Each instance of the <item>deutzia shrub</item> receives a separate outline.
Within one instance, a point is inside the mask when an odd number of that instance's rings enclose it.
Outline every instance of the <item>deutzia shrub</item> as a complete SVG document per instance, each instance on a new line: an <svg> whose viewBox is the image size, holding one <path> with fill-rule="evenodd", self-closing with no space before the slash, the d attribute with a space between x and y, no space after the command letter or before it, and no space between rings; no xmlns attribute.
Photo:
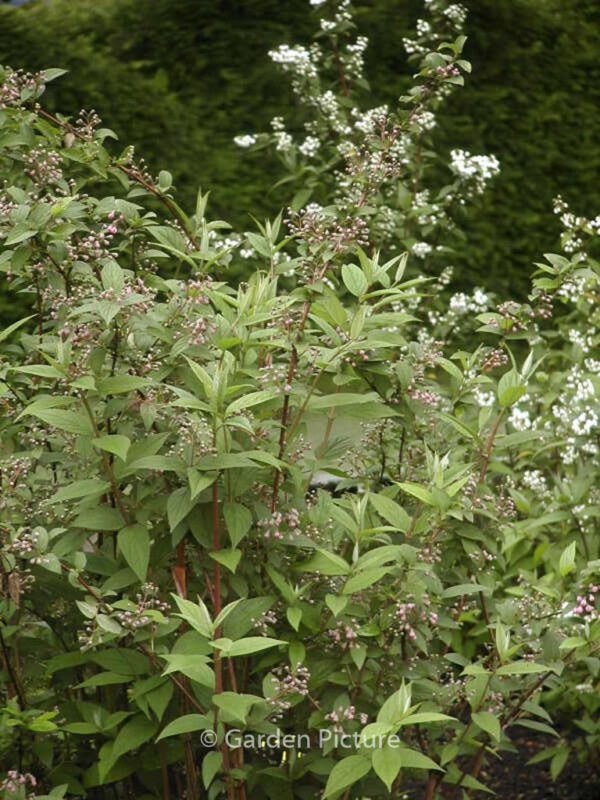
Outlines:
<svg viewBox="0 0 600 800"><path fill-rule="evenodd" d="M274 55L314 117L297 143L279 118L269 138L302 184L287 213L242 234L209 217L205 193L190 212L179 207L169 172L152 175L130 147L116 154L96 115L51 116L41 104L44 87L60 70L30 75L4 68L0 93L0 266L13 291L30 299L31 315L0 333L0 647L3 681L0 794L4 797L170 798L385 798L411 788L427 799L483 791L482 765L510 750L518 725L552 733L555 721L565 737L541 753L556 777L574 749L587 758L598 745L598 387L600 272L586 245L599 231L595 222L566 216L565 255L547 255L537 267L528 304L452 290L449 269L419 268L453 234L447 195L461 201L495 170L494 162L461 153L456 183L430 206L421 179L430 112L469 66L460 56L463 38L435 38L438 21L454 35L464 16L460 6L429 2L432 22L420 25L414 53L422 60L414 87L398 111L360 111L340 98L361 82L363 41L354 38L350 4L311 2L320 16L323 46L279 48ZM322 70L340 82L334 92Z"/></svg>

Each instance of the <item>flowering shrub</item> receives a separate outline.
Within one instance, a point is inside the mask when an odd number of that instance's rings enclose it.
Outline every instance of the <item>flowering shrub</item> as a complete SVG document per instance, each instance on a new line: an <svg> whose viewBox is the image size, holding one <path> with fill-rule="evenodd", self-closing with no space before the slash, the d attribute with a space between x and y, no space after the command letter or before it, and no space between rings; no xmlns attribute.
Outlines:
<svg viewBox="0 0 600 800"><path fill-rule="evenodd" d="M207 216L207 196L200 193L192 215L179 208L168 172L154 177L129 147L115 157L103 144L112 135L95 116L53 117L39 104L44 87L60 70L32 75L3 71L0 154L5 182L0 199L0 266L14 290L32 298L32 315L0 333L1 477L0 521L2 580L0 643L5 682L0 751L8 770L0 789L5 797L268 798L388 797L411 785L426 799L481 791L485 758L508 751L517 725L552 734L577 723L580 734L541 752L557 776L574 748L585 755L598 746L598 417L599 270L585 250L598 225L571 215L559 200L568 255L548 255L537 267L529 304L451 292L449 270L418 272L428 239L452 232L451 208L479 192L498 164L457 150L450 156L457 180L430 206L416 196L425 191L423 118L467 69L460 37L447 45L423 22L413 48L421 62L415 87L398 113L361 114L330 92L324 72L341 62L337 93L362 80L362 40L342 50L341 37L352 25L348 3L311 3L336 12L320 26L330 49L287 47L274 54L315 116L306 133L319 143L292 145L281 122L270 139L311 194L297 195L288 213L242 234ZM464 16L459 6L431 2L428 9L454 29ZM245 256L256 269L236 286L227 271ZM334 493L321 488L329 476L338 480Z"/></svg>

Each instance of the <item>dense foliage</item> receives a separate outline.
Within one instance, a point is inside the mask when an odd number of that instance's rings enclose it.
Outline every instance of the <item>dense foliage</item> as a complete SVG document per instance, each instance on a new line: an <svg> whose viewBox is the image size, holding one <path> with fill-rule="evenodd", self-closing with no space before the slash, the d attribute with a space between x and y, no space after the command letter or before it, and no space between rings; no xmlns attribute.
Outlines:
<svg viewBox="0 0 600 800"><path fill-rule="evenodd" d="M286 201L285 189L271 189L279 176L275 159L241 159L232 141L240 131L262 129L291 99L263 52L285 41L310 39L313 22L302 2L278 3L268 0L230 0L216 4L169 0L140 3L130 0L33 0L22 8L1 8L0 61L36 71L50 63L70 70L64 79L50 88L46 102L49 109L96 108L125 142L137 145L154 171L170 169L182 201L192 205L197 185L211 186L214 213L245 227L249 213L274 215ZM496 153L504 168L484 201L464 224L469 246L456 242L458 279L464 288L480 285L526 295L529 264L543 248L555 247L559 229L547 212L554 196L568 184L583 213L592 214L600 205L597 181L598 154L593 135L600 124L599 80L600 12L594 0L564 3L559 0L479 0L469 5L467 57L474 63L474 74L464 91L454 97L437 123L438 149L449 151L458 140L467 151ZM377 0L358 4L361 26L370 41L366 54L375 105L393 104L411 75L401 43L422 11L416 1Z"/></svg>
<svg viewBox="0 0 600 800"><path fill-rule="evenodd" d="M509 751L516 725L556 736L556 743L539 754L556 777L570 758L597 761L599 738L599 378L600 267L590 254L600 221L575 215L560 197L553 208L563 228L563 253L540 258L527 301L452 290L447 259L461 217L498 171L494 156L472 155L454 144L448 167L431 149L431 118L468 76L460 6L435 0L407 46L417 75L397 107L372 107L350 4L343 0L328 6L316 45L282 45L273 53L299 102L293 134L279 117L270 133L240 132L258 158L271 147L284 160L289 209L246 233L208 216L208 196L199 191L192 214L177 204L170 172L153 175L130 147L112 156L111 134L91 111L68 119L41 106L46 85L62 71L4 71L0 93L0 265L14 296L29 295L34 313L0 333L0 650L3 684L0 730L1 798L54 797L385 798L411 787L425 798L477 795L484 761ZM335 477L335 493L319 487Z"/></svg>

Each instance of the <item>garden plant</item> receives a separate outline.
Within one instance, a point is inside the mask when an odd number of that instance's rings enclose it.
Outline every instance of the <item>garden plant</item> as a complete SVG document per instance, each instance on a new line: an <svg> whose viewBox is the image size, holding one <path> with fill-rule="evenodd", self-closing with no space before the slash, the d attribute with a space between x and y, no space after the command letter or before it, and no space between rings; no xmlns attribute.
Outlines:
<svg viewBox="0 0 600 800"><path fill-rule="evenodd" d="M241 132L236 142L244 149L273 148L282 161L289 208L240 232L209 216L209 194L200 191L192 214L179 207L169 172L153 176L132 148L120 149L93 111L65 117L44 110L43 90L62 70L28 73L4 67L0 92L0 267L16 297L28 299L31 314L0 333L0 798L168 799L475 798L486 792L485 764L510 754L519 728L547 735L551 743L537 754L555 779L571 759L593 765L600 750L599 409L600 267L593 257L600 221L578 217L560 197L552 210L563 223L562 252L539 257L527 303L480 290L453 292L452 258L461 220L501 168L495 156L434 150L435 123L445 98L468 77L462 5L429 0L414 38L403 42L415 69L414 85L395 108L371 107L362 58L368 42L356 32L349 0L311 0L319 32L311 45L283 45L270 53L299 99L290 123L276 117L270 133ZM435 183L445 160L447 183Z"/></svg>

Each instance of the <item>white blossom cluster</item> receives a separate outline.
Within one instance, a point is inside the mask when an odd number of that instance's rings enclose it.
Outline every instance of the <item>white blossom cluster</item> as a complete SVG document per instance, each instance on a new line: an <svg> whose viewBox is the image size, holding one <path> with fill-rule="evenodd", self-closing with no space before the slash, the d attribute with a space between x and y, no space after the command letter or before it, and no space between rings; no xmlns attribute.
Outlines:
<svg viewBox="0 0 600 800"><path fill-rule="evenodd" d="M485 189L488 182L500 172L500 164L497 158L493 155L472 155L467 151L460 149L455 149L450 152L451 160L451 168L456 175L470 188L477 194L481 194Z"/></svg>
<svg viewBox="0 0 600 800"><path fill-rule="evenodd" d="M431 203L429 190L422 190L414 195L413 206L417 213L417 221L419 225L424 226L436 227L443 223L449 225L450 223L444 210L436 203Z"/></svg>
<svg viewBox="0 0 600 800"><path fill-rule="evenodd" d="M411 116L411 120L412 124L422 131L429 131L434 129L437 123L435 115L433 112L426 110L421 110Z"/></svg>
<svg viewBox="0 0 600 800"><path fill-rule="evenodd" d="M529 410L520 408L518 405L512 407L509 417L509 422L516 431L521 432L531 429L532 425L532 422Z"/></svg>
<svg viewBox="0 0 600 800"><path fill-rule="evenodd" d="M280 65L284 71L293 73L295 75L310 78L317 78L317 70L315 62L314 53L303 46L299 45L290 46L286 44L282 44L277 48L269 51L269 55L272 61Z"/></svg>
<svg viewBox="0 0 600 800"><path fill-rule="evenodd" d="M456 315L463 315L468 313L472 313L476 314L481 313L487 309L489 301L488 295L480 288L476 288L471 296L461 292L455 294L450 298L449 305L450 310Z"/></svg>
<svg viewBox="0 0 600 800"><path fill-rule="evenodd" d="M416 21L416 38L403 38L403 46L408 55L425 55L429 50L433 50L445 36L437 33L443 27L450 28L449 35L455 34L463 28L468 12L465 6L458 3L446 4L437 0L425 0L425 6L432 18L432 22L421 18Z"/></svg>
<svg viewBox="0 0 600 800"><path fill-rule="evenodd" d="M482 408L485 407L491 407L495 405L496 399L495 393L492 391L487 392L483 390L479 387L476 387L473 393L475 400L478 406Z"/></svg>
<svg viewBox="0 0 600 800"><path fill-rule="evenodd" d="M354 126L356 129L366 135L375 133L378 128L385 124L385 122L389 115L389 107L385 104L362 112L357 108L353 108L351 112L352 117L355 119Z"/></svg>
<svg viewBox="0 0 600 800"><path fill-rule="evenodd" d="M237 135L233 140L235 144L239 147L244 148L248 148L256 143L256 138L253 134Z"/></svg>
<svg viewBox="0 0 600 800"><path fill-rule="evenodd" d="M564 252L576 256L578 260L583 260L588 256L584 249L586 237L600 236L600 214L591 220L573 213L560 195L553 200L553 211L559 218L564 230L561 239Z"/></svg>
<svg viewBox="0 0 600 800"><path fill-rule="evenodd" d="M462 28L466 20L468 12L466 8L463 5L455 3L446 8L443 13L454 25L458 29Z"/></svg>
<svg viewBox="0 0 600 800"><path fill-rule="evenodd" d="M595 456L598 452L598 446L594 438L598 435L600 422L597 410L600 406L597 389L592 379L585 374L579 365L575 365L571 369L566 382L565 389L560 398L552 407L552 413L557 426L557 433L565 437L567 445L562 452L563 463L569 464L574 463L579 453ZM549 421L546 426L550 426Z"/></svg>
<svg viewBox="0 0 600 800"><path fill-rule="evenodd" d="M351 127L346 122L345 116L333 91L328 90L323 93L311 99L311 103L316 107L325 118L334 131L343 135L350 135L352 131Z"/></svg>
<svg viewBox="0 0 600 800"><path fill-rule="evenodd" d="M416 242L412 247L412 253L418 258L423 259L427 257L433 250L432 245L426 242L422 241L420 242Z"/></svg>
<svg viewBox="0 0 600 800"><path fill-rule="evenodd" d="M313 136L307 136L304 141L299 147L299 151L308 158L314 158L319 150L321 145L320 140Z"/></svg>
<svg viewBox="0 0 600 800"><path fill-rule="evenodd" d="M569 341L581 349L583 353L588 353L593 345L593 337L588 333L587 335L576 329L571 329L568 333Z"/></svg>
<svg viewBox="0 0 600 800"><path fill-rule="evenodd" d="M363 36L359 36L354 44L348 44L343 59L343 63L348 76L356 80L363 78L364 68L364 54L368 44L368 39Z"/></svg>
<svg viewBox="0 0 600 800"><path fill-rule="evenodd" d="M523 484L537 495L541 497L549 494L547 482L545 477L540 470L531 469L533 470L525 470L521 478Z"/></svg>

